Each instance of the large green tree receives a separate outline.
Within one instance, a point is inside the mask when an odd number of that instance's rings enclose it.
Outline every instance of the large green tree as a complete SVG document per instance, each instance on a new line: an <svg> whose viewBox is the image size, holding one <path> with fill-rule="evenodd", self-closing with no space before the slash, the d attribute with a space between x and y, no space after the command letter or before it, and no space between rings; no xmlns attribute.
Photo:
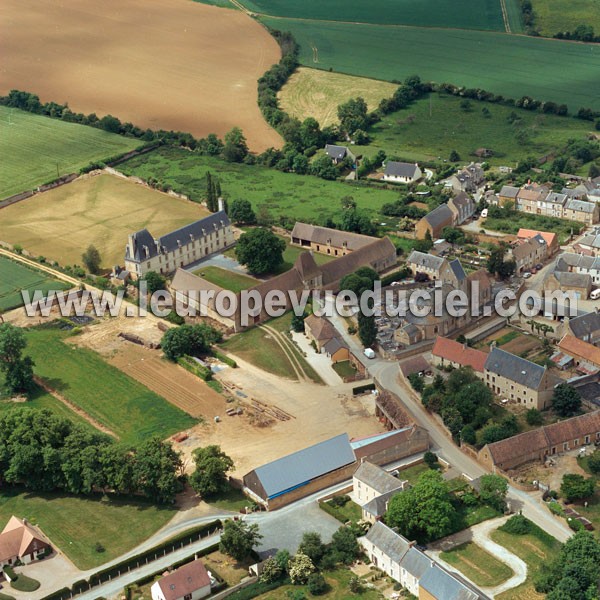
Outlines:
<svg viewBox="0 0 600 600"><path fill-rule="evenodd" d="M485 474L480 479L480 487L479 494L482 501L500 511L503 511L505 506L505 501L508 490L508 481L499 475L491 474Z"/></svg>
<svg viewBox="0 0 600 600"><path fill-rule="evenodd" d="M361 342L365 348L369 348L375 344L377 335L377 328L374 316L366 316L359 312L357 317L358 323L358 335Z"/></svg>
<svg viewBox="0 0 600 600"><path fill-rule="evenodd" d="M413 487L396 495L390 500L385 518L386 523L391 527L397 527L401 534L410 539L415 539L421 542L426 542L437 539L446 535L452 530L452 524L456 515L456 511L451 501L448 485L444 482L441 474L437 471L430 470L423 473Z"/></svg>
<svg viewBox="0 0 600 600"><path fill-rule="evenodd" d="M221 340L221 335L219 331L205 324L201 324L191 325L185 324L180 326L172 328L165 332L161 342L161 346L166 357L173 361L185 355L194 356L198 354L203 354L208 352L211 345Z"/></svg>
<svg viewBox="0 0 600 600"><path fill-rule="evenodd" d="M568 502L591 497L594 493L596 485L594 478L585 478L580 474L567 473L563 477L560 489L561 494Z"/></svg>
<svg viewBox="0 0 600 600"><path fill-rule="evenodd" d="M230 162L242 162L248 154L248 148L247 143L242 131L239 127L234 127L233 129L226 133L224 146L222 151L224 159Z"/></svg>
<svg viewBox="0 0 600 600"><path fill-rule="evenodd" d="M239 521L227 520L224 525L224 529L220 541L219 550L238 561L242 561L249 556L253 549L263 537L259 532L259 526L256 524L249 524L243 521Z"/></svg>
<svg viewBox="0 0 600 600"><path fill-rule="evenodd" d="M275 271L283 262L283 253L286 247L285 241L278 237L270 230L263 228L255 228L241 235L235 249L237 259L242 264L246 266L251 273L258 275Z"/></svg>
<svg viewBox="0 0 600 600"><path fill-rule="evenodd" d="M0 326L0 371L4 372L5 380L5 386L10 394L26 392L31 390L34 384L33 379L33 371L34 361L28 356L23 356L23 351L26 347L27 343L24 333L21 329L9 323L2 323Z"/></svg>
<svg viewBox="0 0 600 600"><path fill-rule="evenodd" d="M236 199L230 205L228 215L232 221L236 224L252 225L256 223L256 214L255 214L251 204L248 200L240 199Z"/></svg>
<svg viewBox="0 0 600 600"><path fill-rule="evenodd" d="M565 383L560 383L555 389L552 398L552 407L561 417L569 417L575 415L580 411L582 401L580 393L573 387Z"/></svg>
<svg viewBox="0 0 600 600"><path fill-rule="evenodd" d="M143 278L146 282L148 293L151 295L158 291L165 290L166 288L166 278L162 275L154 271L150 271L145 274Z"/></svg>
<svg viewBox="0 0 600 600"><path fill-rule="evenodd" d="M368 111L366 102L361 96L346 102L338 106L337 112L341 127L349 136L357 130L365 130L368 126L367 110Z"/></svg>
<svg viewBox="0 0 600 600"><path fill-rule="evenodd" d="M207 497L229 490L229 484L227 476L227 472L231 470L234 464L232 459L221 450L220 446L216 445L211 445L204 448L199 448L195 449L192 456L195 463L195 470L190 477L189 481L192 488L203 497Z"/></svg>
<svg viewBox="0 0 600 600"><path fill-rule="evenodd" d="M85 252L82 255L82 261L88 271L92 274L96 274L100 271L101 259L100 253L97 248L93 245L89 245Z"/></svg>

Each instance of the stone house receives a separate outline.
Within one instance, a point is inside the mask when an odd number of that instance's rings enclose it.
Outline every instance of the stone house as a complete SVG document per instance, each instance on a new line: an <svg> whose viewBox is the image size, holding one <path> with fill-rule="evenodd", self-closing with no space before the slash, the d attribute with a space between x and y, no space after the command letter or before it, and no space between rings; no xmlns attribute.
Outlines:
<svg viewBox="0 0 600 600"><path fill-rule="evenodd" d="M461 191L447 202L449 209L454 213L454 223L457 225L461 225L475 214L476 205L472 197L466 193Z"/></svg>
<svg viewBox="0 0 600 600"><path fill-rule="evenodd" d="M418 221L415 227L415 231L417 239L424 239L428 231L433 240L440 238L444 228L454 226L454 214L447 204L441 204Z"/></svg>

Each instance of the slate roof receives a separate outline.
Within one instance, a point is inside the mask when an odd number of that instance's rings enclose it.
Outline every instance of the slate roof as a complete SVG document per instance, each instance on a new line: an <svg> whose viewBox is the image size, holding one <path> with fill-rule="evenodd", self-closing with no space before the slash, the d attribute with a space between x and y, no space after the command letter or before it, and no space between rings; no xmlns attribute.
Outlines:
<svg viewBox="0 0 600 600"><path fill-rule="evenodd" d="M290 490L303 485L311 480L355 462L355 457L346 433L329 439L266 464L254 470L269 499L280 495Z"/></svg>
<svg viewBox="0 0 600 600"><path fill-rule="evenodd" d="M505 197L509 198L516 199L517 196L519 191L519 188L514 186L504 185L501 189L499 193L500 198L501 197Z"/></svg>
<svg viewBox="0 0 600 600"><path fill-rule="evenodd" d="M328 144L324 147L326 152L330 158L338 160L343 160L349 152L348 148L345 146L332 145Z"/></svg>
<svg viewBox="0 0 600 600"><path fill-rule="evenodd" d="M404 556L400 562L401 567L407 571L419 581L424 574L431 566L432 560L419 550L413 547L408 551Z"/></svg>
<svg viewBox="0 0 600 600"><path fill-rule="evenodd" d="M430 370L430 365L423 356L419 355L405 360L399 363L399 367L403 375L407 377L412 374L416 373L423 372Z"/></svg>
<svg viewBox="0 0 600 600"><path fill-rule="evenodd" d="M551 192L545 199L545 201L563 206L567 200L567 195L562 193L555 192Z"/></svg>
<svg viewBox="0 0 600 600"><path fill-rule="evenodd" d="M592 277L588 274L565 271L555 271L554 275L561 285L570 288L586 288L592 285Z"/></svg>
<svg viewBox="0 0 600 600"><path fill-rule="evenodd" d="M354 477L378 493L382 494L397 490L402 488L402 482L398 479L387 472L386 470L367 461L363 461L355 473Z"/></svg>
<svg viewBox="0 0 600 600"><path fill-rule="evenodd" d="M330 340L338 337L338 333L332 324L327 319L311 314L305 318L304 322L306 327L308 327L313 337L320 342Z"/></svg>
<svg viewBox="0 0 600 600"><path fill-rule="evenodd" d="M596 234L587 234L578 241L576 245L587 246L594 248L600 248L600 235Z"/></svg>
<svg viewBox="0 0 600 600"><path fill-rule="evenodd" d="M133 256L129 256L129 246L127 246L126 253L126 258L135 261L143 261L158 255L160 253L166 253L171 252L187 244L194 239L199 239L212 232L223 229L230 226L229 219L224 211L219 211L201 219L162 236L156 240L146 228L133 234L133 243L134 245ZM147 254L145 248L148 248Z"/></svg>
<svg viewBox="0 0 600 600"><path fill-rule="evenodd" d="M400 162L394 161L387 161L385 167L385 175L408 178L412 179L415 175L418 167L418 165L411 163Z"/></svg>
<svg viewBox="0 0 600 600"><path fill-rule="evenodd" d="M439 270L445 262L444 258L436 256L426 253L414 250L413 249L407 259L407 263L413 264L419 267L434 270Z"/></svg>
<svg viewBox="0 0 600 600"><path fill-rule="evenodd" d="M568 325L572 332L577 338L582 339L600 330L600 313L594 311L594 312L584 314L570 319Z"/></svg>
<svg viewBox="0 0 600 600"><path fill-rule="evenodd" d="M485 365L485 370L506 378L531 389L539 389L546 372L545 368L528 360L515 355L494 346L487 359Z"/></svg>
<svg viewBox="0 0 600 600"><path fill-rule="evenodd" d="M468 206L474 202L466 192L462 191L452 198L452 202L457 206L461 205L464 206Z"/></svg>
<svg viewBox="0 0 600 600"><path fill-rule="evenodd" d="M316 226L301 222L296 222L291 234L291 239L307 240L316 244L320 244L325 246L329 244L333 246L341 248L345 246L348 250L353 251L368 245L377 240L377 238L352 232L347 232L326 227Z"/></svg>
<svg viewBox="0 0 600 600"><path fill-rule="evenodd" d="M596 203L582 200L574 199L570 199L565 206L566 209L575 211L580 212L589 213L587 214L593 213L596 207Z"/></svg>
<svg viewBox="0 0 600 600"><path fill-rule="evenodd" d="M449 265L456 277L459 282L463 281L468 277L462 265L458 259L453 259L449 264Z"/></svg>
<svg viewBox="0 0 600 600"><path fill-rule="evenodd" d="M412 548L412 543L402 536L381 522L375 522L364 538L379 549L395 563L399 563Z"/></svg>
<svg viewBox="0 0 600 600"><path fill-rule="evenodd" d="M442 204L436 208L423 217L433 228L436 228L447 223L451 223L453 219L453 214L450 208L446 204Z"/></svg>
<svg viewBox="0 0 600 600"><path fill-rule="evenodd" d="M331 356L341 349L347 348L346 344L339 338L335 337L327 342L323 347L326 353Z"/></svg>
<svg viewBox="0 0 600 600"><path fill-rule="evenodd" d="M471 589L467 584L462 582L435 563L431 568L426 571L419 582L419 586L428 592L434 598L441 600L476 600L480 598L480 594Z"/></svg>
<svg viewBox="0 0 600 600"><path fill-rule="evenodd" d="M161 578L157 582L165 600L176 600L192 594L198 590L210 585L211 581L207 571L203 563L199 560L195 560L179 568L172 573Z"/></svg>
<svg viewBox="0 0 600 600"><path fill-rule="evenodd" d="M485 364L488 357L486 353L467 346L466 345L444 337L438 336L432 349L432 355L452 361L464 366L470 366L474 371L483 373Z"/></svg>
<svg viewBox="0 0 600 600"><path fill-rule="evenodd" d="M309 252L302 252L297 258L294 263L294 267L299 273L303 280L309 280L317 277L320 273L318 266L313 255Z"/></svg>

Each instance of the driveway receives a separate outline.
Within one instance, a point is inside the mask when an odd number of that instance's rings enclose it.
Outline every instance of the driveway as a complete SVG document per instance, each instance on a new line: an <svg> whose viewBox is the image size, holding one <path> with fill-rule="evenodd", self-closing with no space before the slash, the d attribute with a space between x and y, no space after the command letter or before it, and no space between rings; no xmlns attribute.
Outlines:
<svg viewBox="0 0 600 600"><path fill-rule="evenodd" d="M296 332L292 332L292 339L305 355L307 361L313 368L325 383L330 386L338 386L343 384L343 381L338 374L334 371L330 358L325 354L317 353L304 334Z"/></svg>
<svg viewBox="0 0 600 600"><path fill-rule="evenodd" d="M487 587L477 586L472 582L475 587L479 587L482 591L492 597L514 588L523 583L527 576L527 566L525 562L502 546L490 539L490 534L505 522L509 517L502 517L489 520L441 540L430 546L426 553L436 558L447 570L456 572L467 579L464 574L440 558L441 552L449 550L467 542L473 542L487 551L500 561L508 565L515 574L501 585L493 587Z"/></svg>

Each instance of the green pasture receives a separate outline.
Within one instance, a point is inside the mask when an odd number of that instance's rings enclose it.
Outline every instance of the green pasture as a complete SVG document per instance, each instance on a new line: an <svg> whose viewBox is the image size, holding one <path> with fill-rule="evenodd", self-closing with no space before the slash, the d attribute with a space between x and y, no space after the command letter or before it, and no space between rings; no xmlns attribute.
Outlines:
<svg viewBox="0 0 600 600"><path fill-rule="evenodd" d="M574 31L580 24L590 25L594 28L596 35L600 35L600 0L570 0L566 2L562 0L532 0L535 17L535 26L543 36L553 36L559 32Z"/></svg>

